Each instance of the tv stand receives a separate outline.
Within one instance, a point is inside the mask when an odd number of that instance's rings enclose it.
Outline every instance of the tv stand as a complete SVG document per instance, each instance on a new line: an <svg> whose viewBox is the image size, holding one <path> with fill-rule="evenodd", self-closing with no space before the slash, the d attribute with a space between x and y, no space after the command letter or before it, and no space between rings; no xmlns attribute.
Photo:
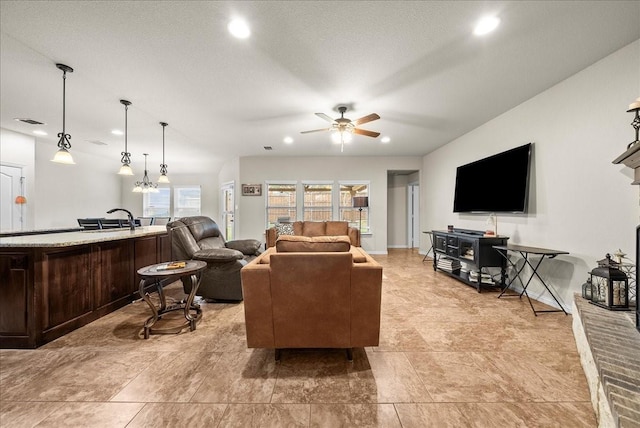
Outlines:
<svg viewBox="0 0 640 428"><path fill-rule="evenodd" d="M454 229L454 232L440 231L433 230L434 261L433 268L459 280L465 284L475 287L480 293L483 283L480 274L475 282L469 278L469 274L458 269L451 271L445 270L438 267L438 260L445 257L459 261L480 272L487 267L498 267L501 271L500 281L497 285L504 289L506 282L506 259L492 246L507 246L508 237L500 236L484 237L484 232L464 229ZM483 284L487 286L495 286L495 284Z"/></svg>

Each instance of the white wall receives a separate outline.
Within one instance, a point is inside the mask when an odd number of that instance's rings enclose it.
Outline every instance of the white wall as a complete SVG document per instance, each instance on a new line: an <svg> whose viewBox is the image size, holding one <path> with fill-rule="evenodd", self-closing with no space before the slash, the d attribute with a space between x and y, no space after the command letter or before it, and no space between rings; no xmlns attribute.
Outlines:
<svg viewBox="0 0 640 428"><path fill-rule="evenodd" d="M408 236L408 223L407 208L408 200L407 196L408 180L408 175L396 175L390 174L388 177L388 184L387 193L388 197L387 204L387 230L388 248L407 248L408 244L407 240Z"/></svg>
<svg viewBox="0 0 640 428"><path fill-rule="evenodd" d="M57 149L55 144L39 140L30 136L2 129L0 149L1 161L23 166L27 183L26 191L27 197L25 230L32 230L71 227L78 227L76 218L101 216L109 209L120 203L120 181L102 158L71 149L76 165L65 165L49 162Z"/></svg>
<svg viewBox="0 0 640 428"><path fill-rule="evenodd" d="M620 248L633 257L635 245L634 232L639 220L638 186L631 186L633 170L611 163L634 138L631 113L626 113L627 106L640 95L640 40L631 44L491 121L424 157L421 183L422 193L421 216L423 228L444 229L449 224L464 228L484 230L487 216L452 213L456 167L529 142L534 142L529 214L498 216L498 233L510 237L509 243L564 250L572 253L543 263L542 276L554 285L566 308L570 308L573 295L587 279L587 274L605 254ZM549 297L538 283L530 285L531 295L547 302ZM421 242L422 252L429 247L426 239Z"/></svg>
<svg viewBox="0 0 640 428"><path fill-rule="evenodd" d="M370 195L369 199L372 235L362 236L362 247L372 253L384 254L387 250L387 170L420 170L422 160L418 157L293 157L242 157L240 161L240 175L236 200L239 207L236 213L238 220L236 231L238 238L252 238L264 240L265 224L265 197L241 196L239 188L240 184L263 184L267 181L288 180L302 181L309 180L365 180L370 182Z"/></svg>
<svg viewBox="0 0 640 428"><path fill-rule="evenodd" d="M213 218L216 222L220 221L219 216L219 190L217 173L203 174L171 174L169 171L168 176L171 184L162 184L161 187L201 185L201 215L207 216ZM122 198L119 206L132 212L134 217L143 216L143 197L141 193L133 193L132 190L136 181L142 181L143 171L134 171L135 176L122 177L121 186ZM156 182L160 172L154 172L148 171L149 177L152 182ZM173 217L173 199L174 195L171 191L171 217Z"/></svg>

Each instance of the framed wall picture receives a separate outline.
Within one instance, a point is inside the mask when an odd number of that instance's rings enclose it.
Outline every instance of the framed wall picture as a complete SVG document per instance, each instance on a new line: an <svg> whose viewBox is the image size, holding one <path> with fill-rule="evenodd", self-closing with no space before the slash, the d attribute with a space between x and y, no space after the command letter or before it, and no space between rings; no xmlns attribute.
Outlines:
<svg viewBox="0 0 640 428"><path fill-rule="evenodd" d="M262 185L260 184L242 184L242 195L245 196L261 196L262 192Z"/></svg>

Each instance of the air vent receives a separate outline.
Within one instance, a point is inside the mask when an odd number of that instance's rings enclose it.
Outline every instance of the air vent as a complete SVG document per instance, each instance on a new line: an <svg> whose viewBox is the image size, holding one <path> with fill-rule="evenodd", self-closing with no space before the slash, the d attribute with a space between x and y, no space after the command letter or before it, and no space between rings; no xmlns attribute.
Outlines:
<svg viewBox="0 0 640 428"><path fill-rule="evenodd" d="M45 123L37 121L32 119L24 118L15 118L16 121L19 121L33 125L45 125Z"/></svg>
<svg viewBox="0 0 640 428"><path fill-rule="evenodd" d="M108 144L99 140L86 140L87 142L100 146L105 146Z"/></svg>
<svg viewBox="0 0 640 428"><path fill-rule="evenodd" d="M273 147L271 146L263 146L264 150L271 151L269 150L273 150Z"/></svg>

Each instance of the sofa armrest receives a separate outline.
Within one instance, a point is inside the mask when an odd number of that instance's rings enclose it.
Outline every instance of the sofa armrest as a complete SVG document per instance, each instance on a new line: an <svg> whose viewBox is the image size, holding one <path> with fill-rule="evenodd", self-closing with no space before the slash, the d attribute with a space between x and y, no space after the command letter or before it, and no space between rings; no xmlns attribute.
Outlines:
<svg viewBox="0 0 640 428"><path fill-rule="evenodd" d="M259 254L259 250L262 245L260 241L253 239L244 239L238 240L229 241L225 243L226 248L235 250L239 251L245 255L254 255Z"/></svg>
<svg viewBox="0 0 640 428"><path fill-rule="evenodd" d="M210 263L231 262L237 260L243 260L244 256L242 252L233 249L223 248L216 249L212 249L200 250L194 253L192 257L193 260L197 260L204 261Z"/></svg>
<svg viewBox="0 0 640 428"><path fill-rule="evenodd" d="M275 245L277 238L277 231L275 227L271 227L265 231L266 248L275 247Z"/></svg>
<svg viewBox="0 0 640 428"><path fill-rule="evenodd" d="M356 247L361 247L361 235L359 229L354 227L349 227L348 230L348 235L350 239L352 245Z"/></svg>

